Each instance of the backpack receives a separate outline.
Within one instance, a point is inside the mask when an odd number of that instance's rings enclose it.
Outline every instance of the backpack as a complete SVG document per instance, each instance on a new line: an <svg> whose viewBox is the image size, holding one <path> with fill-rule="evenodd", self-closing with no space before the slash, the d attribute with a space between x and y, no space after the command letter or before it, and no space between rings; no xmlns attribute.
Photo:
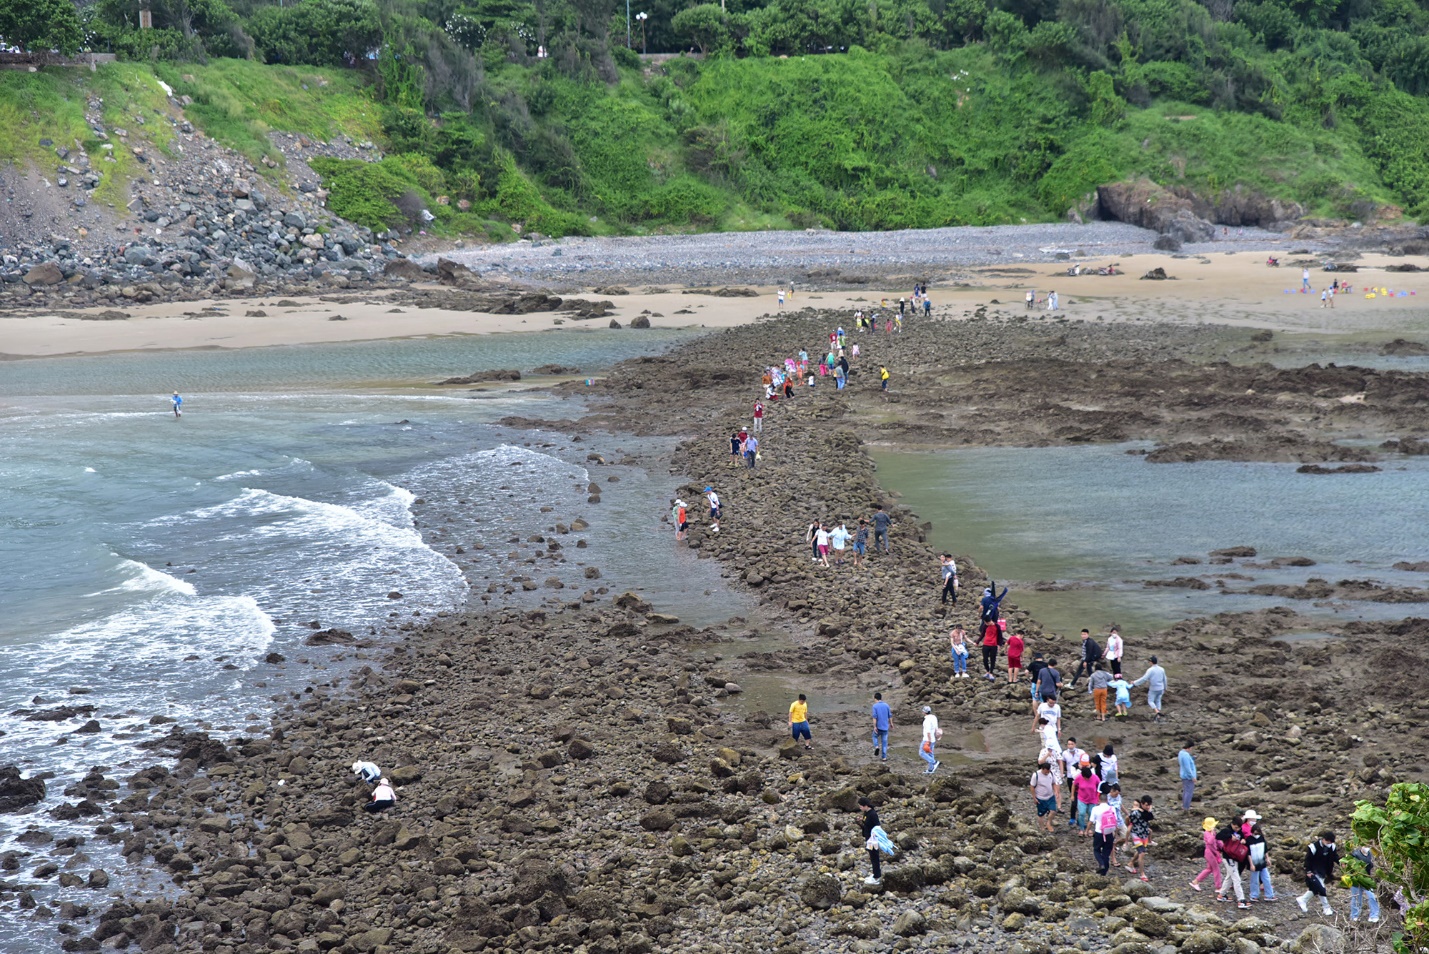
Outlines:
<svg viewBox="0 0 1429 954"><path fill-rule="evenodd" d="M1007 641L1006 632L1006 626L1005 621L999 619L997 622L997 645L1000 647L1005 645Z"/></svg>
<svg viewBox="0 0 1429 954"><path fill-rule="evenodd" d="M1263 840L1249 846L1249 856L1252 866L1258 870L1266 868L1266 846Z"/></svg>
<svg viewBox="0 0 1429 954"><path fill-rule="evenodd" d="M1095 640L1088 640L1086 647L1086 658L1088 662L1096 662L1103 658L1102 650Z"/></svg>
<svg viewBox="0 0 1429 954"><path fill-rule="evenodd" d="M1104 835L1115 832L1118 827L1118 816L1114 810L1108 807L1106 811L1100 816L1098 829L1099 833Z"/></svg>
<svg viewBox="0 0 1429 954"><path fill-rule="evenodd" d="M1237 836L1233 836L1224 842L1222 851L1225 857L1237 863L1245 862L1249 856L1249 849L1245 842Z"/></svg>

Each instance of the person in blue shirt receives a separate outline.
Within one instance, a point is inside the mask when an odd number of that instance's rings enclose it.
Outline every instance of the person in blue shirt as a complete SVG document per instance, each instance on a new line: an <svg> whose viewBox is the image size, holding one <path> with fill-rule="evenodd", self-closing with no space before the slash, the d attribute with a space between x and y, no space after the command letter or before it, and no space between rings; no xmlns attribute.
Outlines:
<svg viewBox="0 0 1429 954"><path fill-rule="evenodd" d="M171 402L173 411L176 418L181 417L181 408L183 400L177 391L172 394Z"/></svg>
<svg viewBox="0 0 1429 954"><path fill-rule="evenodd" d="M882 761L887 761L888 737L891 724L891 707L883 700L881 692L877 692L873 695L875 699L871 711L874 723L872 737L875 755L880 757Z"/></svg>
<svg viewBox="0 0 1429 954"><path fill-rule="evenodd" d="M1182 802L1183 810L1190 811L1191 803L1196 781L1198 777L1196 763L1190 750L1195 743L1188 740L1178 754L1179 771L1182 788Z"/></svg>

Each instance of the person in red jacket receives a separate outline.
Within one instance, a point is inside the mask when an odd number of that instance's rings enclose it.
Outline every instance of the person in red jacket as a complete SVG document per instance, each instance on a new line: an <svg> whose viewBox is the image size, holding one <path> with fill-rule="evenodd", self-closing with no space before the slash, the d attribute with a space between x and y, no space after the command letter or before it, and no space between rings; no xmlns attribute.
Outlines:
<svg viewBox="0 0 1429 954"><path fill-rule="evenodd" d="M1007 663L1009 682L1014 684L1018 682L1022 668L1022 655L1024 648L1024 639L1020 633L1013 633L1008 639L1006 644L1007 658Z"/></svg>

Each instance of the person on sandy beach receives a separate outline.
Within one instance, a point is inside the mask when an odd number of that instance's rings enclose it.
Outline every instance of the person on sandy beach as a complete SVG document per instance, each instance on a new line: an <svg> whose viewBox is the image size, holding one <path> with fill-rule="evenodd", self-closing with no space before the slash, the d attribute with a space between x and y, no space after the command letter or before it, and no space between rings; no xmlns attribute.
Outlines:
<svg viewBox="0 0 1429 954"><path fill-rule="evenodd" d="M882 761L887 762L888 738L891 727L891 708L884 700L881 692L875 692L871 712L874 723L872 737L875 757L880 757Z"/></svg>
<svg viewBox="0 0 1429 954"><path fill-rule="evenodd" d="M1033 311L1035 300L1035 290L1027 290L1025 297L1025 303L1026 310Z"/></svg>
<svg viewBox="0 0 1429 954"><path fill-rule="evenodd" d="M924 774L933 774L941 764L936 758L936 745L942 734L937 717L933 715L931 707L923 706L924 717L920 749L920 755L928 765Z"/></svg>
<svg viewBox="0 0 1429 954"><path fill-rule="evenodd" d="M1153 721L1161 721L1162 713L1162 705L1167 683L1166 671L1159 663L1157 656L1153 655L1149 658L1151 664L1143 675L1132 683L1133 687L1146 683L1148 688L1147 703L1154 713Z"/></svg>
<svg viewBox="0 0 1429 954"><path fill-rule="evenodd" d="M777 304L780 309L782 309L785 303L785 297L786 293L782 287L777 290Z"/></svg>
<svg viewBox="0 0 1429 954"><path fill-rule="evenodd" d="M384 777L379 779L378 783L372 794L370 801L364 806L364 810L370 813L379 813L395 806L395 792L389 780Z"/></svg>
<svg viewBox="0 0 1429 954"><path fill-rule="evenodd" d="M175 417L181 417L181 408L184 400L176 390L172 395L171 400L172 409Z"/></svg>
<svg viewBox="0 0 1429 954"><path fill-rule="evenodd" d="M951 630L949 635L951 656L954 668L954 678L969 678L966 670L969 651L966 633L962 626L955 625Z"/></svg>
<svg viewBox="0 0 1429 954"><path fill-rule="evenodd" d="M1054 833L1054 816L1059 813L1061 804L1060 787L1053 774L1051 765L1043 760L1032 775L1029 784L1029 790L1035 802L1038 827L1046 833Z"/></svg>
<svg viewBox="0 0 1429 954"><path fill-rule="evenodd" d="M1310 274L1308 267L1307 268L1302 269L1302 280L1301 293L1308 293L1311 291Z"/></svg>
<svg viewBox="0 0 1429 954"><path fill-rule="evenodd" d="M957 596L958 580L956 562L951 554L946 552L941 555L941 563L940 568L942 588L941 593L941 605L947 605L950 600L955 607L957 603Z"/></svg>
<svg viewBox="0 0 1429 954"><path fill-rule="evenodd" d="M806 695L801 692L791 705L789 711L788 723L791 731L791 736L796 743L802 738L804 742L805 749L812 749L812 737L808 717L808 705Z"/></svg>

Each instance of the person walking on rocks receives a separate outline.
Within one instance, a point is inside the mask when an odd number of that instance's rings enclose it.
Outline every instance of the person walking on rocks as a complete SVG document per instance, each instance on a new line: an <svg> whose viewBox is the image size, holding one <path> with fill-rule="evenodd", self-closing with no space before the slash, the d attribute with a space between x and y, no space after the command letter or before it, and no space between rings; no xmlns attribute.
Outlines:
<svg viewBox="0 0 1429 954"><path fill-rule="evenodd" d="M1274 902L1276 898L1270 877L1268 858L1268 843L1259 824L1261 817L1251 809L1243 817L1249 825L1249 832L1245 838L1249 853L1250 876L1249 897L1250 902Z"/></svg>
<svg viewBox="0 0 1429 954"><path fill-rule="evenodd" d="M891 518L881 505L875 505L872 517L872 523L874 530L874 550L882 549L885 554L891 553L889 542L889 533L892 523Z"/></svg>
<svg viewBox="0 0 1429 954"><path fill-rule="evenodd" d="M995 621L989 624L985 624L981 643L982 649L982 659L985 670L984 678L989 681L995 681L998 664L999 647L1002 640L1002 632L998 623Z"/></svg>
<svg viewBox="0 0 1429 954"><path fill-rule="evenodd" d="M755 469L758 456L759 441L752 432L746 440L744 444L745 449L744 454L748 469L752 471Z"/></svg>
<svg viewBox="0 0 1429 954"><path fill-rule="evenodd" d="M834 554L836 567L842 565L847 542L850 538L850 534L845 525L841 523L829 531L830 545Z"/></svg>
<svg viewBox="0 0 1429 954"><path fill-rule="evenodd" d="M879 816L869 796L861 796L858 801L861 818L861 826L865 847L868 852L871 864L871 874L863 880L866 885L878 885L881 881L881 855L883 851L883 843L887 841L887 835L882 830ZM877 837L882 833L882 838Z"/></svg>
<svg viewBox="0 0 1429 954"><path fill-rule="evenodd" d="M1019 681L1019 677L1022 670L1022 656L1025 646L1024 637L1019 633L1014 632L1007 640L1007 660L1008 680L1009 684L1015 684Z"/></svg>
<svg viewBox="0 0 1429 954"><path fill-rule="evenodd" d="M711 524L711 533L716 533L720 532L720 528L719 523L722 512L720 499L718 495L711 486L707 486L704 491L709 504L709 516Z"/></svg>
<svg viewBox="0 0 1429 954"><path fill-rule="evenodd" d="M873 695L875 700L871 708L871 712L874 724L872 736L875 756L886 762L888 749L888 738L891 725L891 708L883 699L881 692L877 692Z"/></svg>
<svg viewBox="0 0 1429 954"><path fill-rule="evenodd" d="M1126 718L1129 714L1132 705L1130 692L1131 686L1126 680L1124 676L1115 676L1108 687L1114 695L1114 702L1116 710L1115 717L1120 718Z"/></svg>
<svg viewBox="0 0 1429 954"><path fill-rule="evenodd" d="M1060 787L1053 774L1051 764L1042 760L1032 775L1029 784L1029 789L1035 803L1039 828L1047 833L1054 833L1054 816L1059 813L1061 800Z"/></svg>
<svg viewBox="0 0 1429 954"><path fill-rule="evenodd" d="M1089 678L1092 672L1094 664L1100 660L1102 655L1101 648L1092 637L1088 629L1081 630L1081 651L1078 664L1070 683L1070 687L1075 688L1077 682L1084 672Z"/></svg>
<svg viewBox="0 0 1429 954"><path fill-rule="evenodd" d="M1057 668L1057 660L1054 656L1038 671L1034 684L1033 701L1035 713L1041 703L1049 701L1055 703L1062 686L1061 675Z"/></svg>
<svg viewBox="0 0 1429 954"><path fill-rule="evenodd" d="M982 635L983 659L987 680L995 680L996 676L998 649L1004 640L1000 623L1000 604L1008 591L1005 586L1001 596L996 595L996 581L989 580L990 586L984 589L981 605L980 619L983 630Z"/></svg>
<svg viewBox="0 0 1429 954"><path fill-rule="evenodd" d="M1141 882L1149 881L1146 868L1147 856L1151 842L1151 825L1154 820L1154 814L1152 810L1152 797L1143 795L1137 802L1137 807L1128 815L1128 826L1130 839L1133 849L1133 861L1126 869L1139 875Z"/></svg>
<svg viewBox="0 0 1429 954"><path fill-rule="evenodd" d="M1092 833L1093 841L1092 845L1094 857L1099 875L1107 875L1110 866L1119 824L1117 813L1109 803L1108 798L1110 787L1103 783L1099 788L1097 804L1089 811L1089 828Z"/></svg>
<svg viewBox="0 0 1429 954"><path fill-rule="evenodd" d="M820 564L825 568L829 567L828 558L830 535L825 525L821 523L815 533L815 543L818 554Z"/></svg>
<svg viewBox="0 0 1429 954"><path fill-rule="evenodd" d="M804 749L812 749L812 737L808 717L808 705L806 695L800 692L797 699L790 706L788 720L791 732L791 736L796 743L802 738L804 742Z"/></svg>
<svg viewBox="0 0 1429 954"><path fill-rule="evenodd" d="M1216 819L1208 817L1203 820L1203 855L1205 862L1203 869L1193 878L1189 885L1195 891L1201 891L1200 883L1208 877L1212 878L1217 897L1220 898L1222 889L1222 859L1220 843L1216 836Z"/></svg>
<svg viewBox="0 0 1429 954"><path fill-rule="evenodd" d="M1182 809L1189 812L1198 775L1196 762L1190 750L1194 744L1194 740L1188 740L1178 754L1178 763L1182 792Z"/></svg>
<svg viewBox="0 0 1429 954"><path fill-rule="evenodd" d="M923 710L924 716L920 749L920 755L927 764L924 774L933 774L941 764L936 758L936 745L942 734L937 717L933 715L931 707L924 705Z"/></svg>
<svg viewBox="0 0 1429 954"><path fill-rule="evenodd" d="M1146 682L1148 690L1147 703L1154 713L1153 721L1161 721L1163 697L1167 686L1167 679L1165 669L1159 665L1158 657L1153 655L1149 658L1151 664L1143 675L1132 683L1133 688Z"/></svg>
<svg viewBox="0 0 1429 954"><path fill-rule="evenodd" d="M1110 666L1111 672L1120 676L1122 672L1122 661L1125 649L1123 640L1116 626L1112 626L1108 635L1103 656Z"/></svg>
<svg viewBox="0 0 1429 954"><path fill-rule="evenodd" d="M731 465L738 465L741 461L743 443L743 439L738 431L731 433L730 443L731 455Z"/></svg>
<svg viewBox="0 0 1429 954"><path fill-rule="evenodd" d="M949 635L951 656L954 667L954 678L969 678L966 670L969 651L966 632L960 625L955 625L951 630Z"/></svg>
<svg viewBox="0 0 1429 954"><path fill-rule="evenodd" d="M1067 779L1064 772L1065 764L1065 755L1058 740L1055 728L1046 718L1038 718L1037 724L1040 740L1038 761L1049 765L1057 785L1060 787Z"/></svg>
<svg viewBox="0 0 1429 954"><path fill-rule="evenodd" d="M861 567L868 548L869 529L866 519L860 518L853 537L854 564L855 568Z"/></svg>
<svg viewBox="0 0 1429 954"><path fill-rule="evenodd" d="M1094 711L1099 722L1106 721L1109 688L1112 684L1112 674L1104 670L1102 663L1095 663L1094 669L1089 679L1089 684L1093 697Z"/></svg>
<svg viewBox="0 0 1429 954"><path fill-rule="evenodd" d="M1222 887L1217 896L1217 901L1228 901L1224 886L1228 882L1234 890L1238 909L1247 909L1250 905L1246 902L1241 877L1241 866L1247 864L1249 856L1249 850L1236 823L1232 822L1219 830L1216 836L1220 845L1222 861Z"/></svg>
<svg viewBox="0 0 1429 954"><path fill-rule="evenodd" d="M885 393L889 390L889 383L891 376L886 366L880 366L879 370L880 390Z"/></svg>
<svg viewBox="0 0 1429 954"><path fill-rule="evenodd" d="M371 796L371 800L364 806L364 810L370 813L379 813L395 806L395 792L389 780L383 776L379 781Z"/></svg>
<svg viewBox="0 0 1429 954"><path fill-rule="evenodd" d="M752 433L757 434L762 433L762 423L765 409L764 405L761 401L755 400L753 410L753 422Z"/></svg>
<svg viewBox="0 0 1429 954"><path fill-rule="evenodd" d="M955 607L957 603L958 580L956 562L951 554L944 552L941 557L941 577L942 583L941 604L946 606L950 600Z"/></svg>
<svg viewBox="0 0 1429 954"><path fill-rule="evenodd" d="M1333 870L1340 859L1333 831L1327 830L1322 832L1318 840L1310 843L1307 847L1304 866L1307 891L1296 899L1302 912L1308 913L1308 903L1314 897L1319 896L1323 916L1330 916L1334 913L1328 901L1327 888L1333 876Z"/></svg>
<svg viewBox="0 0 1429 954"><path fill-rule="evenodd" d="M1361 878L1370 879L1375 865L1375 848L1370 845L1362 845L1351 852L1350 859L1362 866L1363 872L1356 870L1352 876L1349 920L1353 922L1359 921L1363 901L1367 903L1368 924L1377 924L1380 920L1380 910L1374 887L1361 884Z"/></svg>
<svg viewBox="0 0 1429 954"><path fill-rule="evenodd" d="M1071 781L1076 800L1076 825L1083 837L1091 836L1092 832L1089 826L1091 812L1100 800L1101 779L1093 772L1089 756L1083 755L1079 766L1078 773Z"/></svg>
<svg viewBox="0 0 1429 954"><path fill-rule="evenodd" d="M812 521L806 530L806 535L805 542L810 545L812 559L814 563L819 563L819 556L817 536L821 525L818 519Z"/></svg>

